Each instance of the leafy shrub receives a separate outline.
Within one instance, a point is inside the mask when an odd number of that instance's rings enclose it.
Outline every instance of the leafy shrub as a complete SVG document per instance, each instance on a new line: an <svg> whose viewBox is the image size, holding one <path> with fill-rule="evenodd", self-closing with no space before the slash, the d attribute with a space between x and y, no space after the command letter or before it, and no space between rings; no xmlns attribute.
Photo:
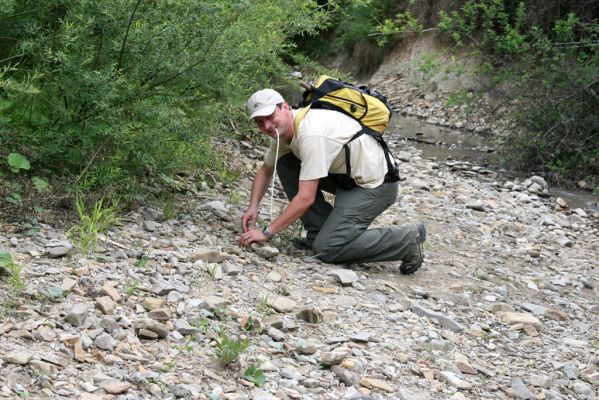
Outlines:
<svg viewBox="0 0 599 400"><path fill-rule="evenodd" d="M271 2L219 0L196 2L144 2L137 0L109 0L103 1L55 0L41 3L31 0L2 0L0 10L0 30L4 38L0 44L0 148L14 149L42 168L67 177L81 190L113 189L123 191L139 187L140 181L160 174L171 175L182 170L192 172L215 169L221 177L227 168L227 160L214 153L212 139L225 133L230 120L246 121L241 107L250 92L273 81L284 82L290 71L279 56L293 48L288 38L295 34L312 32L325 25L326 13L320 11L315 1L281 0Z"/></svg>
<svg viewBox="0 0 599 400"><path fill-rule="evenodd" d="M537 9L532 1L521 2L516 4L501 0L488 1L468 0L458 10L451 13L441 12L439 29L451 35L457 46L473 45L487 61L481 69L487 85L486 89L503 101L510 102L516 111L513 116L519 127L509 132L506 142L506 161L517 163L521 168L535 170L544 169L553 173L555 178L579 179L589 175L599 178L599 141L596 136L599 129L599 116L596 111L599 104L599 22L592 18L597 14L575 2L564 8L562 18L549 17L545 8ZM594 6L596 12L599 6Z"/></svg>

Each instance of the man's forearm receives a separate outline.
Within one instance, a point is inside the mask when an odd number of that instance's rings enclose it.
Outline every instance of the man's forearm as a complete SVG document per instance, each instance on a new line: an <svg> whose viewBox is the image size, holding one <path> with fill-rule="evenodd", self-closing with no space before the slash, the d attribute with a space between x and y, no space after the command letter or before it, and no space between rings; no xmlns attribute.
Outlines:
<svg viewBox="0 0 599 400"><path fill-rule="evenodd" d="M294 222L304 214L315 201L315 196L318 183L318 179L314 180L308 181L300 181L299 190L297 194L283 211L280 216L275 219L269 226L269 233L272 235L279 233Z"/></svg>

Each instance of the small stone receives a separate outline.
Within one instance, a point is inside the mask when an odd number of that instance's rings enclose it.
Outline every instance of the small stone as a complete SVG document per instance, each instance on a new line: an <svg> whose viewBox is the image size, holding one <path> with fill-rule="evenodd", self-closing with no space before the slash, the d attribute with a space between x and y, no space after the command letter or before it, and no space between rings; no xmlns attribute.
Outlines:
<svg viewBox="0 0 599 400"><path fill-rule="evenodd" d="M332 367L331 365L331 370L340 381L344 383L347 387L353 386L356 382L357 381L357 377L351 372L344 368L338 365L333 365Z"/></svg>
<svg viewBox="0 0 599 400"><path fill-rule="evenodd" d="M303 320L307 322L317 324L315 323L319 323L324 320L323 319L324 317L322 311L319 310L314 308L306 308L297 313L296 316L299 319Z"/></svg>
<svg viewBox="0 0 599 400"><path fill-rule="evenodd" d="M83 303L76 303L71 309L65 318L65 321L75 327L81 326L84 322L89 312L87 305Z"/></svg>
<svg viewBox="0 0 599 400"><path fill-rule="evenodd" d="M557 198L556 199L556 203L559 207L563 208L567 208L568 207L567 203L563 198L559 197Z"/></svg>
<svg viewBox="0 0 599 400"><path fill-rule="evenodd" d="M112 338L109 334L105 333L103 333L99 335L94 339L94 345L99 348L103 350L109 351L113 351L115 346L116 346L116 342L114 338Z"/></svg>
<svg viewBox="0 0 599 400"><path fill-rule="evenodd" d="M522 324L539 325L541 324L540 320L533 315L528 313L505 312L502 319L506 324L511 325L520 323Z"/></svg>
<svg viewBox="0 0 599 400"><path fill-rule="evenodd" d="M535 394L529 390L527 386L525 385L520 377L511 377L511 387L517 397L521 399L535 399L537 398Z"/></svg>
<svg viewBox="0 0 599 400"><path fill-rule="evenodd" d="M60 289L64 291L65 292L71 292L77 284L77 281L73 279L69 278L65 278L62 283L60 287Z"/></svg>
<svg viewBox="0 0 599 400"><path fill-rule="evenodd" d="M45 255L51 258L58 258L67 255L73 246L71 242L67 241L62 241L52 240L46 244L45 251Z"/></svg>
<svg viewBox="0 0 599 400"><path fill-rule="evenodd" d="M160 298L148 297L146 298L145 298L142 304L143 308L144 308L148 311L151 311L160 308L164 306L164 299Z"/></svg>
<svg viewBox="0 0 599 400"><path fill-rule="evenodd" d="M104 315L113 315L114 313L115 308L116 304L114 302L110 297L106 296L102 296L96 300L96 305Z"/></svg>
<svg viewBox="0 0 599 400"><path fill-rule="evenodd" d="M532 325L526 324L525 326L524 324L523 330L528 336L535 337L539 335L539 333L536 328Z"/></svg>
<svg viewBox="0 0 599 400"><path fill-rule="evenodd" d="M464 355L456 352L455 357L455 362L457 367L460 371L460 372L468 374L477 375L478 373L470 364L467 357Z"/></svg>
<svg viewBox="0 0 599 400"><path fill-rule="evenodd" d="M392 387L383 381L382 380L363 377L359 379L359 384L370 389L374 389L373 388L382 390L386 392L394 392L394 391L393 387Z"/></svg>
<svg viewBox="0 0 599 400"><path fill-rule="evenodd" d="M54 374L58 372L58 368L56 365L46 362L39 360L31 360L28 365L30 365L33 369L36 372L48 375Z"/></svg>
<svg viewBox="0 0 599 400"><path fill-rule="evenodd" d="M158 230L162 225L158 222L150 220L146 220L143 222L143 226L146 231L150 232L154 232Z"/></svg>
<svg viewBox="0 0 599 400"><path fill-rule="evenodd" d="M272 308L276 311L282 313L288 313L292 311L296 306L296 302L288 297L277 296L277 297L273 299L269 298L267 300L267 305Z"/></svg>
<svg viewBox="0 0 599 400"><path fill-rule="evenodd" d="M485 207L483 202L480 200L476 200L466 204L466 208L472 209L472 210L484 212L485 211Z"/></svg>
<svg viewBox="0 0 599 400"><path fill-rule="evenodd" d="M463 326L452 319L440 313L426 309L418 304L414 303L411 309L416 315L420 316L424 316L432 319L436 319L444 328L454 331L458 332L463 330L464 328Z"/></svg>
<svg viewBox="0 0 599 400"><path fill-rule="evenodd" d="M470 383L464 380L459 378L457 375L452 372L448 371L442 371L440 374L449 384L459 389L469 389L473 386Z"/></svg>
<svg viewBox="0 0 599 400"><path fill-rule="evenodd" d="M546 387L550 385L551 380L548 376L544 376L533 374L531 374L528 379L528 383L533 386L538 387Z"/></svg>
<svg viewBox="0 0 599 400"><path fill-rule="evenodd" d="M32 354L20 351L13 351L2 356L2 358L5 362L15 364L24 365L28 363L32 358Z"/></svg>
<svg viewBox="0 0 599 400"><path fill-rule="evenodd" d="M148 317L154 320L160 321L163 322L170 320L170 312L168 308L159 308L153 310L148 313Z"/></svg>
<svg viewBox="0 0 599 400"><path fill-rule="evenodd" d="M326 366L339 365L348 355L349 354L345 351L335 350L337 351L328 352L321 355L320 360L321 364L325 365Z"/></svg>
<svg viewBox="0 0 599 400"><path fill-rule="evenodd" d="M336 269L331 271L331 275L332 275L337 278L337 279L341 284L343 286L349 286L353 283L358 281L359 277L358 276L354 271L347 269Z"/></svg>
<svg viewBox="0 0 599 400"><path fill-rule="evenodd" d="M121 300L121 296L120 294L111 283L107 282L105 282L102 288L102 293L105 294L110 297L113 301L118 302L122 301Z"/></svg>
<svg viewBox="0 0 599 400"><path fill-rule="evenodd" d="M260 256L266 259L270 259L275 257L279 255L279 251L278 249L271 246L265 245L261 243L254 242L250 246L253 251Z"/></svg>
<svg viewBox="0 0 599 400"><path fill-rule="evenodd" d="M296 343L296 349L294 350L300 354L306 355L310 355L315 354L317 350L316 346L312 343L308 341L301 340Z"/></svg>
<svg viewBox="0 0 599 400"><path fill-rule="evenodd" d="M131 385L130 383L117 380L107 380L106 381L102 381L99 385L101 389L103 389L106 393L111 394L119 394L127 392L130 389Z"/></svg>

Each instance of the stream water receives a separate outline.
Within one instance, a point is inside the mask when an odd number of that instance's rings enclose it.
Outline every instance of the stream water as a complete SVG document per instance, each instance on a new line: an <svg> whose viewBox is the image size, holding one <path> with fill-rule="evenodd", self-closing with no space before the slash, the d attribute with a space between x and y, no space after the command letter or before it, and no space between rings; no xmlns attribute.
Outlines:
<svg viewBox="0 0 599 400"><path fill-rule="evenodd" d="M424 121L395 114L391 120L388 130L391 135L409 141L411 145L421 150L424 158L434 159L438 161L451 160L467 161L475 165L485 167L498 173L498 180L511 180L516 178L522 181L529 177L518 172L506 170L498 165L499 155L492 147L485 138L475 133L450 129L436 125L428 124ZM599 211L599 195L588 191L572 189L567 189L550 186L549 191L554 197L562 197L568 204L570 208L583 208L589 210Z"/></svg>

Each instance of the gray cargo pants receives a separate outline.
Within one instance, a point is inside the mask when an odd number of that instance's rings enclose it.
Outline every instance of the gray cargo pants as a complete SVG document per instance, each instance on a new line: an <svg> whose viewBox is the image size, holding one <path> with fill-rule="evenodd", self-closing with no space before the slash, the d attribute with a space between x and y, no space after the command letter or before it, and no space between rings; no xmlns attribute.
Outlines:
<svg viewBox="0 0 599 400"><path fill-rule="evenodd" d="M416 242L417 230L414 224L396 225L367 229L373 220L397 200L398 182L384 183L377 188L369 189L358 186L350 190L344 190L336 186L331 176L320 179L315 201L301 218L307 233L307 239L312 242L312 247L319 260L329 263L369 262L408 260L419 251ZM279 159L277 163L277 172L286 194L290 200L297 194L301 162L291 153ZM324 199L323 190L336 195L334 207Z"/></svg>

